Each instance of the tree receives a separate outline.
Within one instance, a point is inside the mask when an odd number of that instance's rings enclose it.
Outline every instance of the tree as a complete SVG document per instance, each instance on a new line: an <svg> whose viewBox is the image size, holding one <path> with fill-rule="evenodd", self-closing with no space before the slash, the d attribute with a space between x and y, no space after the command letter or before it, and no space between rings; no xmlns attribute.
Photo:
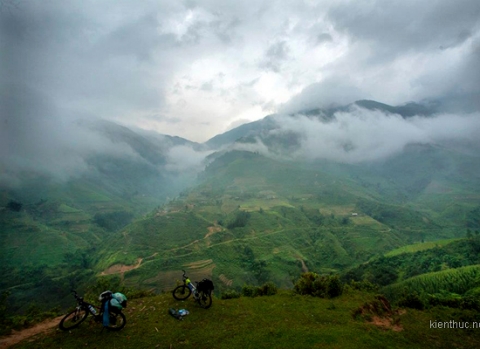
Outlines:
<svg viewBox="0 0 480 349"><path fill-rule="evenodd" d="M245 227L250 217L250 213L245 211L239 211L236 216L234 220L227 225L227 229L231 229L239 227Z"/></svg>
<svg viewBox="0 0 480 349"><path fill-rule="evenodd" d="M23 204L12 200L8 202L7 207L10 211L19 212L22 208Z"/></svg>
<svg viewBox="0 0 480 349"><path fill-rule="evenodd" d="M269 272L266 268L268 263L264 260L254 260L251 264L250 268L258 282L262 283L267 281L269 277Z"/></svg>

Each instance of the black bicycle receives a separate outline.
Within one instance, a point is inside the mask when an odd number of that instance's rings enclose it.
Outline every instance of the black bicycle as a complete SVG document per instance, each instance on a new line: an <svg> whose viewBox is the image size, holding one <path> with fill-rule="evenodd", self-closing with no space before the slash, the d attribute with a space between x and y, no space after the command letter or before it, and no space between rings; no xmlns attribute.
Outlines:
<svg viewBox="0 0 480 349"><path fill-rule="evenodd" d="M199 282L195 282L196 286L192 283L186 274L185 270L181 270L183 271L183 284L176 287L172 292L173 297L177 300L185 300L193 293L194 298L197 303L203 308L208 309L212 304L212 298L211 294L214 288L212 280L204 279Z"/></svg>
<svg viewBox="0 0 480 349"><path fill-rule="evenodd" d="M80 297L75 290L71 290L77 302L76 308L65 316L59 323L59 328L65 331L78 327L91 313L95 322L103 323L104 317L104 303L99 307L84 301L83 297ZM117 331L122 329L126 324L126 318L120 309L113 306L109 306L109 325L104 327L108 329L108 330ZM104 300L109 302L109 299Z"/></svg>

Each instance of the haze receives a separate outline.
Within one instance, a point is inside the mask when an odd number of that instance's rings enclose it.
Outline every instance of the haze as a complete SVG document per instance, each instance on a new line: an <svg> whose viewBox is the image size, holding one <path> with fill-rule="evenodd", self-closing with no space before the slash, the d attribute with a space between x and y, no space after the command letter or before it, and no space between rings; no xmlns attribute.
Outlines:
<svg viewBox="0 0 480 349"><path fill-rule="evenodd" d="M271 113L287 114L311 108L336 106L367 98L396 106L411 101L439 101L452 110L436 122L406 121L393 117L382 119L376 114L339 115L338 123L326 125L307 120L303 123L290 126L306 133L303 145L307 153L314 157L328 156L341 161L369 160L396 152L408 143L448 138L470 138L477 131L480 106L480 4L477 0L419 2L415 1L371 1L367 3L354 1L241 1L139 1L0 1L1 161L2 170L50 168L54 166L69 175L84 168L83 155L87 151L116 152L130 151L78 128L76 119L101 118L131 127L137 127L201 142L243 123L259 119ZM198 165L205 154L198 154L188 149L178 148L170 153L171 167L178 169ZM353 141L354 150L347 155L338 148L346 141ZM370 125L380 138L372 143Z"/></svg>

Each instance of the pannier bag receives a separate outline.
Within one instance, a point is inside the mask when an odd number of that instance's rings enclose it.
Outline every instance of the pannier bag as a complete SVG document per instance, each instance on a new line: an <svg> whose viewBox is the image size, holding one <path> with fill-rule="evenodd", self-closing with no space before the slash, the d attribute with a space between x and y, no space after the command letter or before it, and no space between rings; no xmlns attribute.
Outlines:
<svg viewBox="0 0 480 349"><path fill-rule="evenodd" d="M212 280L208 279L204 279L198 283L197 290L200 292L210 293L214 290L214 286Z"/></svg>
<svg viewBox="0 0 480 349"><path fill-rule="evenodd" d="M112 295L112 299L110 301L110 305L111 305L120 309L126 308L127 306L127 298L124 294L117 292Z"/></svg>
<svg viewBox="0 0 480 349"><path fill-rule="evenodd" d="M115 293L113 293L110 291L105 291L100 294L99 299L102 302L110 301L109 304L110 305L120 310L127 307L127 297L123 294L119 292Z"/></svg>

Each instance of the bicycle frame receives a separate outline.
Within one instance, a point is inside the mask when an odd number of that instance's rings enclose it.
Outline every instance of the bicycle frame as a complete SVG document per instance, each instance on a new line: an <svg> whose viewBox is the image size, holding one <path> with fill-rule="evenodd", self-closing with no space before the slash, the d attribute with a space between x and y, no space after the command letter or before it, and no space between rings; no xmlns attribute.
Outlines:
<svg viewBox="0 0 480 349"><path fill-rule="evenodd" d="M195 300L200 306L206 309L210 307L212 302L211 292L198 291L198 281L197 286L192 283L190 279L186 275L185 269L181 271L183 271L183 285L180 285L174 288L172 292L173 297L178 300L182 301L187 299L192 293Z"/></svg>
<svg viewBox="0 0 480 349"><path fill-rule="evenodd" d="M72 291L72 292L77 301L77 305L76 310L78 311L83 309L93 316L101 315L102 312L103 314L103 310L99 307L84 301L83 297L78 296L77 292L73 290Z"/></svg>
<svg viewBox="0 0 480 349"><path fill-rule="evenodd" d="M77 327L84 321L85 321L89 314L93 316L94 321L99 323L102 322L105 313L103 303L101 307L98 307L83 300L83 297L78 296L77 291L71 290L77 302L75 309L66 315L60 322L59 326L61 330L69 330ZM108 313L109 321L105 324L104 322L104 328L115 331L121 330L126 324L126 316L120 311L113 311L109 309Z"/></svg>
<svg viewBox="0 0 480 349"><path fill-rule="evenodd" d="M185 271L183 271L184 273L184 279L183 281L186 286L191 290L195 299L198 298L198 292L196 287L191 281L187 276L186 278Z"/></svg>

